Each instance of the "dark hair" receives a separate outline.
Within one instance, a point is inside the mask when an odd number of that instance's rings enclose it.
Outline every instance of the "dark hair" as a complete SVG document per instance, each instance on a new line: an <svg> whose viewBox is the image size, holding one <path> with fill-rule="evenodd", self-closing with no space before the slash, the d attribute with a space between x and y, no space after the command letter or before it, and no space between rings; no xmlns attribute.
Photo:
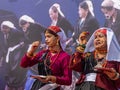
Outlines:
<svg viewBox="0 0 120 90"><path fill-rule="evenodd" d="M89 8L87 2L84 1L80 3L79 6L80 7L84 9L85 10L87 10Z"/></svg>
<svg viewBox="0 0 120 90"><path fill-rule="evenodd" d="M47 32L55 36L56 38L58 36L55 32L49 29L48 29L44 32L46 33Z"/></svg>

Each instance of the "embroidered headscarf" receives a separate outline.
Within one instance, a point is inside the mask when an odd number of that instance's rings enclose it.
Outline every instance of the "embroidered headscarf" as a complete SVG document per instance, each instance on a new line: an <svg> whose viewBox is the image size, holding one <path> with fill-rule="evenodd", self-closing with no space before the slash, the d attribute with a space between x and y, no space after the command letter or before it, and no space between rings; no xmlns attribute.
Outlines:
<svg viewBox="0 0 120 90"><path fill-rule="evenodd" d="M99 28L99 29L95 31L89 40L86 45L85 51L83 52L93 52L95 50L94 45L94 37L95 39L94 34L97 32L102 32L102 33L107 35L107 51L106 60L111 61L116 61L120 62L120 45L119 45L115 35L113 31L111 30L113 29L107 28L102 27L104 28Z"/></svg>
<svg viewBox="0 0 120 90"><path fill-rule="evenodd" d="M66 46L66 43L65 43L67 39L67 38L64 31L59 27L57 26L50 26L47 28L57 34L60 38L60 44L63 50L65 50Z"/></svg>

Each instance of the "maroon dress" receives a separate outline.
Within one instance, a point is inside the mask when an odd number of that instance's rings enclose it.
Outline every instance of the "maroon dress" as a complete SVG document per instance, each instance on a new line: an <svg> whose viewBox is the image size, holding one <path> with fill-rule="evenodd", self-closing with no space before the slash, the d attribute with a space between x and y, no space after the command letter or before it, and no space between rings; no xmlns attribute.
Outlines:
<svg viewBox="0 0 120 90"><path fill-rule="evenodd" d="M51 58L50 59L51 65L50 63L51 71L51 75L53 75L57 77L56 82L57 84L64 85L70 85L72 81L72 72L69 68L68 65L69 67L70 57L66 52L62 51L61 51L53 56L51 56L51 52L50 54L49 50L47 56ZM43 53L47 52L45 51L47 50L42 50L44 51L41 51L35 56L31 58L27 57L27 55L24 55L21 62L21 66L25 68L30 67L42 61L42 60L39 59L42 57Z"/></svg>

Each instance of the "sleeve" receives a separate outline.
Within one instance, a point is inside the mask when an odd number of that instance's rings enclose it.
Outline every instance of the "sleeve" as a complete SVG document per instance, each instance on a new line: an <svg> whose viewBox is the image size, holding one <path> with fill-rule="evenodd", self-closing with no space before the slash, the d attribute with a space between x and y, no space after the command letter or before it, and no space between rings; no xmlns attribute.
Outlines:
<svg viewBox="0 0 120 90"><path fill-rule="evenodd" d="M120 77L119 75L119 79L115 80L115 83L116 87L120 88ZM119 71L117 71L119 74L120 76L120 62L117 62L117 70Z"/></svg>
<svg viewBox="0 0 120 90"><path fill-rule="evenodd" d="M25 68L30 67L38 63L39 62L39 58L42 56L43 52L42 50L41 52L40 52L34 56L33 57L29 57L25 54L22 58L20 65L21 67Z"/></svg>
<svg viewBox="0 0 120 90"><path fill-rule="evenodd" d="M78 72L82 72L83 68L83 64L82 61L83 57L81 56L84 54L77 52L75 52L71 57L69 65L69 68Z"/></svg>
<svg viewBox="0 0 120 90"><path fill-rule="evenodd" d="M56 80L56 83L62 85L70 85L72 81L72 70L69 69L68 64L69 66L70 56L68 56L64 57L64 59L62 61L62 62L61 66L62 64L63 76L61 77L58 76Z"/></svg>

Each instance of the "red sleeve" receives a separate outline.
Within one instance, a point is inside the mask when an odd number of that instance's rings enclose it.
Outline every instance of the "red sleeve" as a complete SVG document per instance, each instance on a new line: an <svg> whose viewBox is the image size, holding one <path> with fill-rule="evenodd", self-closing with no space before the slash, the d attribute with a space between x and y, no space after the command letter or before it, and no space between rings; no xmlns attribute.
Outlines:
<svg viewBox="0 0 120 90"><path fill-rule="evenodd" d="M38 63L39 61L39 59L45 51L42 51L38 53L33 57L31 58L26 55L26 54L23 56L21 61L20 66L24 68L30 67Z"/></svg>
<svg viewBox="0 0 120 90"><path fill-rule="evenodd" d="M82 58L82 53L76 52L72 55L69 66L72 70L78 71L76 72L81 72L83 68L82 67L82 62L83 56Z"/></svg>

